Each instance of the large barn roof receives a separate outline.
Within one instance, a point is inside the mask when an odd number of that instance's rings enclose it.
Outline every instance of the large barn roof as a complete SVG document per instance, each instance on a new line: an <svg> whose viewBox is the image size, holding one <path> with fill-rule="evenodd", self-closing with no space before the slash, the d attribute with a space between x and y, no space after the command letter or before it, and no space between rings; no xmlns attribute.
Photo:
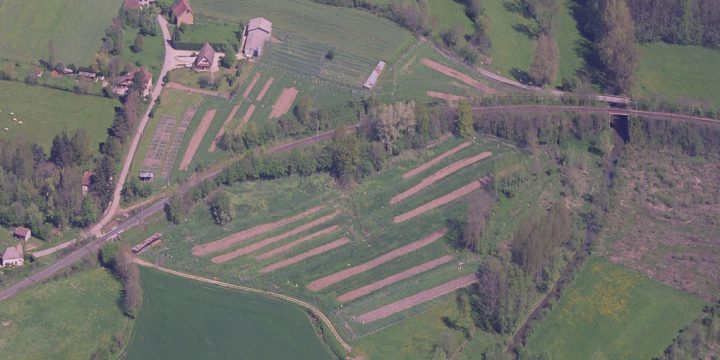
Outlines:
<svg viewBox="0 0 720 360"><path fill-rule="evenodd" d="M264 18L260 17L256 18L254 18L249 21L248 26L248 32L258 29L262 30L268 33L271 33L272 29L272 23L268 20Z"/></svg>

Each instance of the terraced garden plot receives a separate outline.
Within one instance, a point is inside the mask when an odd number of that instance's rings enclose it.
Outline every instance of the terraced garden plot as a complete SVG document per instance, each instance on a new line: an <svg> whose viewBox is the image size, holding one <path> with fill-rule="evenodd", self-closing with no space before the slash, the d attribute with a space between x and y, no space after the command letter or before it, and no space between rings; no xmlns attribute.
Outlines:
<svg viewBox="0 0 720 360"><path fill-rule="evenodd" d="M157 127L156 127L143 161L141 172L150 172L165 179L169 178L172 172L172 168L178 153L185 133L196 112L196 108L192 107L187 107L179 124L172 115L161 115Z"/></svg>
<svg viewBox="0 0 720 360"><path fill-rule="evenodd" d="M409 171L403 174L403 179L407 179L412 177L427 170L432 167L441 162L445 159L453 155L459 151L471 145L471 142L464 142L442 153L436 157Z"/></svg>
<svg viewBox="0 0 720 360"><path fill-rule="evenodd" d="M298 263L308 258L316 256L330 251L348 244L350 240L344 237L326 244L321 245L308 251L286 259L277 262L269 265L260 270L261 273L269 273Z"/></svg>
<svg viewBox="0 0 720 360"><path fill-rule="evenodd" d="M179 167L181 171L187 170L194 156L200 145L200 144L212 122L217 111L217 109L211 109L206 111L201 120L196 130L191 137L190 142L183 157Z"/></svg>
<svg viewBox="0 0 720 360"><path fill-rule="evenodd" d="M186 109L175 133L168 153L162 169L161 176L165 178L169 178L172 172L172 169L180 149L184 135L191 123L197 109L195 108L191 107Z"/></svg>
<svg viewBox="0 0 720 360"><path fill-rule="evenodd" d="M282 254L286 253L290 251L295 247L299 245L325 235L330 234L334 232L339 229L339 225L334 225L302 237L299 239L279 247L256 256L256 260L260 261Z"/></svg>
<svg viewBox="0 0 720 360"><path fill-rule="evenodd" d="M394 217L393 221L396 223L402 223L436 208L457 200L458 199L468 194L481 188L485 185L490 183L492 179L485 177L479 180L474 181L453 191L414 209Z"/></svg>

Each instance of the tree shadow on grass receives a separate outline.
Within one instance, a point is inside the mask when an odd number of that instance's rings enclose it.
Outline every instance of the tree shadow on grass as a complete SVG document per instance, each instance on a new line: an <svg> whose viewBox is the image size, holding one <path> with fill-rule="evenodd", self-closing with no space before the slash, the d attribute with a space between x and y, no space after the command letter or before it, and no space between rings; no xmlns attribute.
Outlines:
<svg viewBox="0 0 720 360"><path fill-rule="evenodd" d="M533 85L534 82L532 78L528 72L524 70L517 68L512 68L510 72L513 77L519 82L523 84L529 85Z"/></svg>
<svg viewBox="0 0 720 360"><path fill-rule="evenodd" d="M514 30L528 37L529 39L534 40L538 39L541 33L540 29L536 27L532 27L525 24L516 24L512 26Z"/></svg>

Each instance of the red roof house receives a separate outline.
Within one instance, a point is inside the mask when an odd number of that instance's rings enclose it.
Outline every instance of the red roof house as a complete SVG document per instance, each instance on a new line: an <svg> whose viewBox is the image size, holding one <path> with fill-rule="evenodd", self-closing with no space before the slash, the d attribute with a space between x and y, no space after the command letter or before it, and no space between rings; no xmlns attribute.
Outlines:
<svg viewBox="0 0 720 360"><path fill-rule="evenodd" d="M176 2L172 9L173 14L176 20L176 25L180 26L180 25L184 24L193 25L193 11L189 4L187 0L180 0Z"/></svg>

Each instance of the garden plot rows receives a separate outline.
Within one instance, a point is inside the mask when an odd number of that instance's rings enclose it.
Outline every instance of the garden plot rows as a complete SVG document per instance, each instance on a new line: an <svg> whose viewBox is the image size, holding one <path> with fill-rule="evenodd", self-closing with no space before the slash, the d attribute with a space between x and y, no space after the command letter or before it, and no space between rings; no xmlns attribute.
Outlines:
<svg viewBox="0 0 720 360"><path fill-rule="evenodd" d="M179 168L180 171L184 171L187 170L192 160L213 120L217 110L215 109L207 110L202 119L196 130L193 134L191 138L190 142L182 159Z"/></svg>
<svg viewBox="0 0 720 360"><path fill-rule="evenodd" d="M180 148L185 133L195 113L196 109L192 107L188 107L185 111L182 120L178 126L176 120L173 116L161 116L152 138L144 159L141 172L151 172L161 177L166 179L170 177L174 163Z"/></svg>
<svg viewBox="0 0 720 360"><path fill-rule="evenodd" d="M169 178L172 172L172 168L175 162L175 160L180 150L183 138L195 114L197 109L193 107L188 107L185 111L182 119L176 131L161 173L162 177Z"/></svg>

